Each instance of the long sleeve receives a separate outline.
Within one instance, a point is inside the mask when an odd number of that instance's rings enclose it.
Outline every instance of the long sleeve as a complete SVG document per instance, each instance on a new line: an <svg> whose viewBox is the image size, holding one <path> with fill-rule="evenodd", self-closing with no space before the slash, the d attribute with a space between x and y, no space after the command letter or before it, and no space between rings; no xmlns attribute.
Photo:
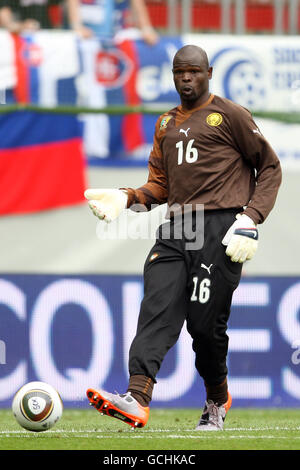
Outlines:
<svg viewBox="0 0 300 470"><path fill-rule="evenodd" d="M282 179L282 173L279 159L270 145L261 133L248 110L243 109L237 114L235 113L230 116L231 120L233 138L243 157L252 169L255 175L255 184L254 191L245 211L243 211L257 223L262 223L273 208Z"/></svg>
<svg viewBox="0 0 300 470"><path fill-rule="evenodd" d="M159 118L156 124L153 145L149 158L148 167L148 178L147 183L137 189L129 188L121 188L127 190L128 196L128 202L127 207L129 208L135 205L140 204L144 206L149 210L151 210L151 206L167 202L168 198L168 190L167 177L164 169L163 158L160 147L160 141L161 135L160 124L161 118Z"/></svg>

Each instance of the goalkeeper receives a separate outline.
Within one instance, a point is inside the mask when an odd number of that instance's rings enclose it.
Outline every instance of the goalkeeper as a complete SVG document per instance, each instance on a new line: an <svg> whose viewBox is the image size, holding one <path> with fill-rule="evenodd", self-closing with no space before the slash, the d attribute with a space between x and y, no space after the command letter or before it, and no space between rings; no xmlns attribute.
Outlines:
<svg viewBox="0 0 300 470"><path fill-rule="evenodd" d="M255 124L249 111L233 102L210 93L208 84L213 72L204 49L189 44L177 51L173 61L173 76L176 89L180 97L181 105L160 116L156 124L153 147L149 159L149 175L147 183L137 189L87 189L85 195L94 214L108 223L124 210L138 203L150 210L152 204L168 204L171 228L175 228L177 216L169 210L175 205L191 207L194 226L197 218L197 205L204 205L204 242L198 249L187 249L187 240L184 235L165 237L161 226L155 243L146 260L144 270L144 296L141 306L136 334L129 352L129 383L126 393L119 395L100 390L89 389L87 393L90 403L103 413L120 419L135 427L143 427L148 420L150 403L158 372L167 351L176 343L185 320L193 342L196 369L203 380L207 398L196 430L222 430L225 417L231 405L231 398L227 383L227 365L228 337L226 333L233 292L239 284L243 262L253 257L258 245L257 224L263 223L274 205L281 180L281 170L278 158Z"/></svg>

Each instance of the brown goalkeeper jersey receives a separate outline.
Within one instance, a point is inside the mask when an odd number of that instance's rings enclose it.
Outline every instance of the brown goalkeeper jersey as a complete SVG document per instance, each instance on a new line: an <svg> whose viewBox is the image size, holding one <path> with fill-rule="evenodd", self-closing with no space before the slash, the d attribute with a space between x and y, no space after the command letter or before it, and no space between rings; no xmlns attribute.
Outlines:
<svg viewBox="0 0 300 470"><path fill-rule="evenodd" d="M205 210L236 208L244 208L244 212L256 223L262 223L273 207L281 181L281 169L279 159L256 125L249 111L227 99L210 94L209 100L201 106L190 111L185 111L179 106L160 116L156 124L153 146L148 163L149 173L147 183L137 189L128 188L128 207L137 204L144 204L150 211L151 205L166 203L170 206L188 204L195 209L197 204L203 204Z"/></svg>

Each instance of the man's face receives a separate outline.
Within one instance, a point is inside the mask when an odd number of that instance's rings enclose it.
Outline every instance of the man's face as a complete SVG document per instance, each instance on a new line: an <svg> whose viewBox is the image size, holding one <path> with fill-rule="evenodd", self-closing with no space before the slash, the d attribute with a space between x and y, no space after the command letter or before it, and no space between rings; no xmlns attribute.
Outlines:
<svg viewBox="0 0 300 470"><path fill-rule="evenodd" d="M184 53L180 53L175 56L173 64L173 76L176 89L180 96L182 103L191 104L194 106L200 105L202 100L207 98L209 87L209 81L212 76L212 67L207 68L207 64L203 57L198 53L185 51Z"/></svg>

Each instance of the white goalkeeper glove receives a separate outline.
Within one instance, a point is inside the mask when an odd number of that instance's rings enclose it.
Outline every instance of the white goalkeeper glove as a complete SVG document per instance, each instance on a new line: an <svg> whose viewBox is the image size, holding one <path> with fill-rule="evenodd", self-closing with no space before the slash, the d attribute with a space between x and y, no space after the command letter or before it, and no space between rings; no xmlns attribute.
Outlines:
<svg viewBox="0 0 300 470"><path fill-rule="evenodd" d="M127 206L128 195L125 191L117 189L87 189L84 193L85 198L89 201L89 205L94 215L105 222L109 223L116 219Z"/></svg>
<svg viewBox="0 0 300 470"><path fill-rule="evenodd" d="M223 239L222 242L223 245L227 246L226 253L231 259L231 261L236 262L242 263L246 261L251 259L254 255L257 249L258 243L258 231L252 219L245 214L238 214L236 217L237 219L228 230Z"/></svg>

